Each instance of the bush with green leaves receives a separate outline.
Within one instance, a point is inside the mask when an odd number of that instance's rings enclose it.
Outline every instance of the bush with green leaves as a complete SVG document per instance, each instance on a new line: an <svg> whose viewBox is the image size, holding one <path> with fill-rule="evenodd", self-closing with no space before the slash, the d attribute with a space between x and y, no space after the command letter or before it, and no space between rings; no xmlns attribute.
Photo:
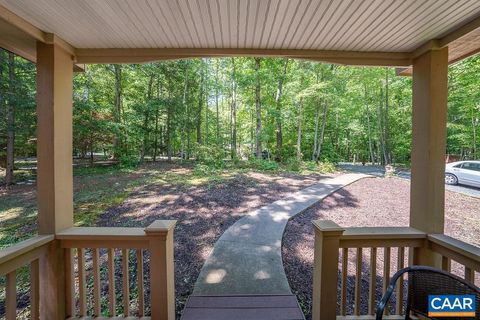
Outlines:
<svg viewBox="0 0 480 320"><path fill-rule="evenodd" d="M197 161L203 164L217 168L223 168L224 166L225 153L223 149L216 145L196 145L195 151Z"/></svg>

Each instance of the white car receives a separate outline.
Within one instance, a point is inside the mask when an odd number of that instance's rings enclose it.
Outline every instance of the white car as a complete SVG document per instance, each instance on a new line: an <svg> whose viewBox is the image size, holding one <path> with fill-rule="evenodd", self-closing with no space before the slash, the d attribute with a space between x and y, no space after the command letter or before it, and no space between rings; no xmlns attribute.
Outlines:
<svg viewBox="0 0 480 320"><path fill-rule="evenodd" d="M451 185L462 184L476 187L480 187L480 161L470 161L459 161L446 164L445 175L445 183Z"/></svg>

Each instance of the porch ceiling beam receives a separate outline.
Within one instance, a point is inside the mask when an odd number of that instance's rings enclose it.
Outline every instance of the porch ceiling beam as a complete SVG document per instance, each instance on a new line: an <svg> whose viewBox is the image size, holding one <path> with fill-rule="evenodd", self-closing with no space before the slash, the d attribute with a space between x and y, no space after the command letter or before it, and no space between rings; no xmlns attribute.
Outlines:
<svg viewBox="0 0 480 320"><path fill-rule="evenodd" d="M361 52L347 51L313 50L277 49L265 49L217 48L213 49L203 48L160 48L156 49L152 48L128 49L85 49L77 48L76 53L77 63L139 63L158 60L165 60L198 57L219 57L242 56L251 57L255 56L270 57L286 57L309 60L330 62L342 64L361 65L402 66L407 66L411 65L410 53L404 52Z"/></svg>
<svg viewBox="0 0 480 320"><path fill-rule="evenodd" d="M41 30L33 25L29 22L10 11L4 7L0 5L0 18L7 22L11 25L17 28L34 39L42 42L46 42L46 33Z"/></svg>
<svg viewBox="0 0 480 320"><path fill-rule="evenodd" d="M438 43L440 47L444 47L449 45L451 43L458 39L479 28L480 28L480 16L479 16L458 28L450 32L444 36L439 39Z"/></svg>

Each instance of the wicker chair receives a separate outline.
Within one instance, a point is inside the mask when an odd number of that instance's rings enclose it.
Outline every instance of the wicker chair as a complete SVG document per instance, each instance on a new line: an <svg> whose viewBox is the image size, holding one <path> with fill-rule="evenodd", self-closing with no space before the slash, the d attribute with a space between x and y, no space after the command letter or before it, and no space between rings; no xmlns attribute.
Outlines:
<svg viewBox="0 0 480 320"><path fill-rule="evenodd" d="M412 266L399 270L392 278L385 294L377 306L376 315L377 320L382 319L384 310L388 303L395 288L397 280L408 272L408 289L405 313L405 319L410 320L410 312L432 319L428 317L428 295L474 295L476 302L476 314L475 319L480 319L480 289L472 284L450 273L430 267L424 266ZM474 319L472 318L455 318L451 317L447 319ZM403 297L397 297L397 299L403 299Z"/></svg>

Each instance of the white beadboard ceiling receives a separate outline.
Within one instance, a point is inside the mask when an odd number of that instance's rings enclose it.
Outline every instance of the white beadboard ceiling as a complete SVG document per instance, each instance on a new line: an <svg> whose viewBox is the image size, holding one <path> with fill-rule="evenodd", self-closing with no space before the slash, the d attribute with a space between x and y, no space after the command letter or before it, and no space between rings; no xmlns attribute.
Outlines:
<svg viewBox="0 0 480 320"><path fill-rule="evenodd" d="M45 32L56 34L77 48L239 48L272 49L304 49L366 51L409 52L431 39L438 38L452 30L480 15L480 0L0 0L0 4Z"/></svg>

